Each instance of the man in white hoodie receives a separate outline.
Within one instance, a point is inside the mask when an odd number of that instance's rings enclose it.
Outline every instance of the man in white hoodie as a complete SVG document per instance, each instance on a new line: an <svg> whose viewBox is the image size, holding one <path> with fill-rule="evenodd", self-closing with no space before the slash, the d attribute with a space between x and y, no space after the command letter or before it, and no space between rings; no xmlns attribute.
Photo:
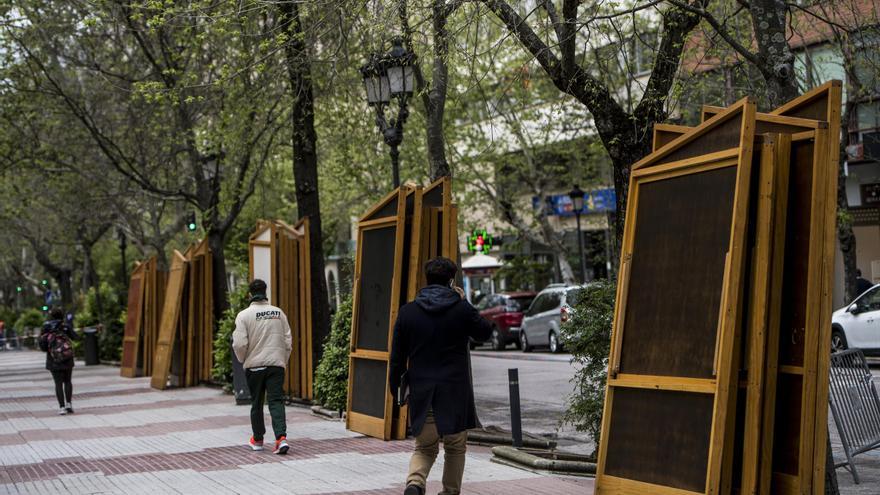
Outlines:
<svg viewBox="0 0 880 495"><path fill-rule="evenodd" d="M233 336L233 350L246 371L246 377L252 398L251 419L253 434L249 441L250 447L256 451L263 450L263 437L266 431L263 412L264 395L268 397L268 406L276 439L273 454L285 455L289 449L286 439L286 420L283 390L284 377L292 346L291 330L286 315L277 307L270 305L266 294L267 286L265 282L259 279L254 279L249 286L250 306L237 314Z"/></svg>

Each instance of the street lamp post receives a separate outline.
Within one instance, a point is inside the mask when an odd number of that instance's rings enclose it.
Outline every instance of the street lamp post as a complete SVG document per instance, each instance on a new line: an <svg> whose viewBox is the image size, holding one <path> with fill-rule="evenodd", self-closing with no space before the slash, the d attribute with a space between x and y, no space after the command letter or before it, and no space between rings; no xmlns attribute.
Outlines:
<svg viewBox="0 0 880 495"><path fill-rule="evenodd" d="M581 281L586 282L586 270L583 238L581 230L581 215L584 204L584 191L581 190L578 185L574 185L574 188L568 193L573 205L573 210L576 217L577 233L579 249L579 254L581 274Z"/></svg>
<svg viewBox="0 0 880 495"><path fill-rule="evenodd" d="M392 49L385 55L372 55L368 63L360 69L365 86L368 104L376 109L376 122L385 142L390 148L393 184L396 188L400 185L399 168L399 146L403 139L403 127L408 117L408 99L412 96L414 88L413 64L416 56L404 48L402 39L396 37L392 42ZM396 117L389 120L385 117L385 111L393 98L397 100L398 111Z"/></svg>
<svg viewBox="0 0 880 495"><path fill-rule="evenodd" d="M121 302L124 303L125 293L125 289L128 285L127 265L126 256L127 240L125 232L122 227L117 227L117 233L121 258L121 280L123 289L119 297Z"/></svg>

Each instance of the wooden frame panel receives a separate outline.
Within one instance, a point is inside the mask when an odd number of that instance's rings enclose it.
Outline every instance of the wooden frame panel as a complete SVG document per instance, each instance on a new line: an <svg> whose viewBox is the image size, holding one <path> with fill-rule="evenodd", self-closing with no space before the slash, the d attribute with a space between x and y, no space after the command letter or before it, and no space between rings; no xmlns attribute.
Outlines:
<svg viewBox="0 0 880 495"><path fill-rule="evenodd" d="M836 209L829 205L836 205L839 161L839 146L841 130L842 81L832 80L777 109L772 113L783 116L792 116L810 119L825 120L828 124L828 158L825 180L825 215L823 229L822 265L819 340L816 368L817 381L816 404L824 404L828 403L828 381L830 362L830 357L827 352L823 352L824 345L830 342L831 327L828 323L831 319L835 245ZM824 487L827 425L827 407L818 407L815 413L812 488L814 495L824 494Z"/></svg>
<svg viewBox="0 0 880 495"><path fill-rule="evenodd" d="M127 302L126 322L124 331L120 375L129 378L135 377L137 370L137 361L141 337L141 327L143 320L143 310L145 278L145 265L140 262L131 274Z"/></svg>
<svg viewBox="0 0 880 495"><path fill-rule="evenodd" d="M756 154L754 158L758 171L755 175L750 222L747 296L741 325L744 330L741 341L742 350L737 349L734 353L738 363L741 358L744 364L737 366L741 371L737 393L732 396L729 409L737 413L729 415L725 445L722 493L756 493L759 474L760 459L764 458L762 448L762 430L768 423L772 430L772 417L768 422L763 413L765 371L771 366L775 367L775 355L767 354L769 328L778 328L782 273L780 260L784 254L790 144L790 135L765 134L756 138Z"/></svg>
<svg viewBox="0 0 880 495"><path fill-rule="evenodd" d="M162 390L166 388L171 365L174 339L179 320L183 292L186 274L187 264L186 260L182 254L175 250L173 254L173 258L166 290L159 335L156 344L151 383L151 387Z"/></svg>
<svg viewBox="0 0 880 495"><path fill-rule="evenodd" d="M383 222L371 222L365 225L359 222L356 263L353 293L353 307L347 407L346 427L351 430L386 440L391 439L392 423L392 398L387 384L388 363L394 323L396 319L404 275L402 271L404 232L406 225L406 195L409 187L404 186L387 195L362 218L362 222L379 219L372 216L393 201L397 201L396 216L384 217ZM393 227L395 231L392 275L388 307L388 327L385 335L387 346L385 351L369 351L358 347L360 327L359 322L363 297L362 280L364 256L364 235L366 231ZM358 378L356 374L356 363L363 360L378 360L385 363L383 413L381 418L359 413L352 410L353 398L353 384Z"/></svg>
<svg viewBox="0 0 880 495"><path fill-rule="evenodd" d="M728 251L724 266L724 276L720 289L722 293L716 340L714 374L717 381L711 389L713 400L704 491L695 493L719 493L724 442L730 396L735 390L736 376L733 369L732 351L736 341L744 260L744 254L754 133L754 103L744 99L724 114L713 119L693 132L681 137L634 165L630 183L630 203L628 209L621 257L622 263L618 287L611 352L596 483L596 493L688 493L688 491L668 486L629 480L622 485L620 481L606 472L615 389L620 388L645 388L682 390L687 387L698 387L702 390L709 390L710 382L666 376L661 380L645 375L638 376L639 384L622 382L620 370L627 301L629 297L631 271L641 184L653 181L682 177L711 170L735 167L735 180ZM702 162L694 157L657 167L661 160L699 137L712 135L712 130L734 117L740 119L738 155L732 160L713 157Z"/></svg>

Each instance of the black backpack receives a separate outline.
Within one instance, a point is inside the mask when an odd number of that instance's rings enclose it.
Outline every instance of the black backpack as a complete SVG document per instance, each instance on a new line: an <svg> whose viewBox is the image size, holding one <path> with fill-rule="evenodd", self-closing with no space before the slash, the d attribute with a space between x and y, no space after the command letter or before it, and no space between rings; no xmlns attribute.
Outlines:
<svg viewBox="0 0 880 495"><path fill-rule="evenodd" d="M74 352L72 344L65 331L63 324L59 322L49 331L42 336L45 340L48 354L55 363L62 363L71 360L74 356Z"/></svg>

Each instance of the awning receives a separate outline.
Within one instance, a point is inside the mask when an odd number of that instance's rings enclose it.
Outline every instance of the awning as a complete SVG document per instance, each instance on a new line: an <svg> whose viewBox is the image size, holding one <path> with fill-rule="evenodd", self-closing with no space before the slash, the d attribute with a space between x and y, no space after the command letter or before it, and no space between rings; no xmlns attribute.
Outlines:
<svg viewBox="0 0 880 495"><path fill-rule="evenodd" d="M497 258L483 254L475 254L462 262L461 268L464 270L491 269L502 267L502 265Z"/></svg>

